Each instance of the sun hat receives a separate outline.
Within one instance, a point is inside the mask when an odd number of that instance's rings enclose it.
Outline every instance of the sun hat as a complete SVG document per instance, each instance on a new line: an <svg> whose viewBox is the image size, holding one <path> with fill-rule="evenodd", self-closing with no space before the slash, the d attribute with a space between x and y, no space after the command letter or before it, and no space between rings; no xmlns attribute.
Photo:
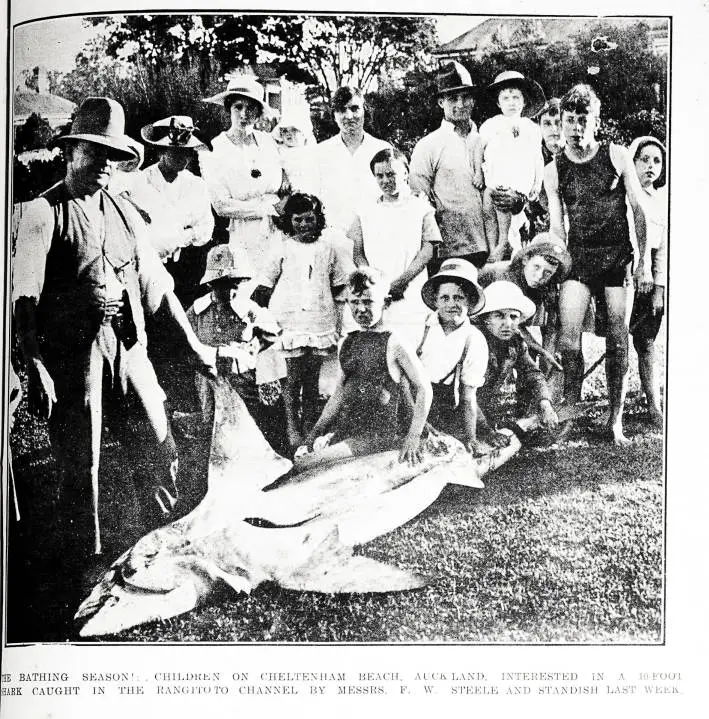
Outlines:
<svg viewBox="0 0 709 719"><path fill-rule="evenodd" d="M204 98L203 102L224 106L224 103L227 98L233 96L241 96L255 101L263 111L265 107L264 99L265 95L264 87L253 77L246 75L238 75L229 78L226 90L218 93L208 98Z"/></svg>
<svg viewBox="0 0 709 719"><path fill-rule="evenodd" d="M144 126L141 130L141 136L148 144L159 147L178 148L187 148L194 149L207 146L193 133L200 128L195 127L191 117L174 115Z"/></svg>
<svg viewBox="0 0 709 719"><path fill-rule="evenodd" d="M115 100L105 97L89 97L83 101L76 113L71 127L70 134L57 138L57 142L76 141L85 141L108 147L124 155L126 159L136 158L135 141L125 135L125 115L122 106Z"/></svg>
<svg viewBox="0 0 709 719"><path fill-rule="evenodd" d="M555 274L555 280L559 282L564 281L571 271L572 260L571 256L562 240L549 232L545 232L537 234L532 241L514 253L512 257L510 267L521 269L531 256L540 255L552 258L558 262L558 268Z"/></svg>
<svg viewBox="0 0 709 719"><path fill-rule="evenodd" d="M490 284L485 290L485 305L481 315L506 309L513 309L519 311L524 321L535 314L536 310L535 304L523 294L519 286L512 282L503 280L499 280Z"/></svg>
<svg viewBox="0 0 709 719"><path fill-rule="evenodd" d="M504 89L511 87L516 87L522 90L525 97L525 106L522 113L525 116L535 116L538 112L545 102L545 97L542 87L536 82L525 77L521 72L511 70L501 72L497 75L492 83L486 88L485 93L490 101L497 101L500 92Z"/></svg>
<svg viewBox="0 0 709 719"><path fill-rule="evenodd" d="M254 276L253 266L245 252L231 248L226 244L221 244L211 248L207 256L205 273L200 282L201 286L223 278L250 279Z"/></svg>
<svg viewBox="0 0 709 719"><path fill-rule="evenodd" d="M273 130L273 134L276 135L281 131L279 130L293 127L303 133L306 138L310 138L313 134L313 128L308 108L292 108L284 109L276 125Z"/></svg>
<svg viewBox="0 0 709 719"><path fill-rule="evenodd" d="M445 282L454 282L461 285L471 297L471 302L468 314L473 315L481 311L486 304L486 296L478 282L477 269L473 264L465 260L457 258L444 260L438 272L427 280L422 287L421 294L424 303L431 309L436 309L436 297L439 285Z"/></svg>
<svg viewBox="0 0 709 719"><path fill-rule="evenodd" d="M444 96L451 93L464 91L475 92L476 88L472 83L471 75L465 67L456 61L453 61L445 65L442 65L437 72L436 79L438 90L438 96Z"/></svg>

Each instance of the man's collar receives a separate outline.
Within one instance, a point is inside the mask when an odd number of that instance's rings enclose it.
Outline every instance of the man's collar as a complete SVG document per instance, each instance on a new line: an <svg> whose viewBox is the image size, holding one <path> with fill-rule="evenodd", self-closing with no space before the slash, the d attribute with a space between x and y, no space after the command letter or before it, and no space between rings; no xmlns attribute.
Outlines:
<svg viewBox="0 0 709 719"><path fill-rule="evenodd" d="M456 131L455 124L449 121L444 118L441 123L441 129L447 133L458 134ZM473 131L475 127L474 123L469 119L469 130L468 134Z"/></svg>

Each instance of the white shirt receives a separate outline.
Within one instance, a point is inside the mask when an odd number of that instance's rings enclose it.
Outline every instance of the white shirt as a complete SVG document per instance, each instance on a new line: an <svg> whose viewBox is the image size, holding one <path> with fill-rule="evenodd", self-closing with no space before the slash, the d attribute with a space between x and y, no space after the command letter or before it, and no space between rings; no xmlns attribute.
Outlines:
<svg viewBox="0 0 709 719"><path fill-rule="evenodd" d="M361 145L352 154L345 144L340 134L316 145L314 155L316 166L317 196L323 201L327 224L346 233L352 224L357 209L363 204L375 202L381 193L370 167L370 162L373 156L382 149L391 148L390 144L365 132Z"/></svg>
<svg viewBox="0 0 709 719"><path fill-rule="evenodd" d="M431 382L438 383L450 375L444 384L451 384L455 375L451 373L462 356L468 336L470 338L469 348L461 369L461 383L474 388L481 387L484 383L488 360L488 349L486 340L478 328L472 325L467 317L459 327L446 335L441 327L437 313L433 311L426 320L427 332L425 341L420 349L420 358Z"/></svg>

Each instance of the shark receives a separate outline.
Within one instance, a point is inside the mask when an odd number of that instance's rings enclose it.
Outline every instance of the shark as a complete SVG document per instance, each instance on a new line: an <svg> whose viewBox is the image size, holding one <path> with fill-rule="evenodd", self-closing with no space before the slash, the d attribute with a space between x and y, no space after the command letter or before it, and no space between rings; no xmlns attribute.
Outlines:
<svg viewBox="0 0 709 719"><path fill-rule="evenodd" d="M482 489L481 477L506 461L521 448L519 440L511 432L508 446L474 458L458 440L446 434L430 432L422 442L422 462L412 465L398 461L398 451L381 451L295 472L291 461L277 454L264 438L237 392L223 379L214 383L215 409L208 473L208 491L196 508L178 520L149 532L115 561L79 607L74 617L82 637L110 636L148 622L163 620L194 610L220 590L249 593L263 582L273 582L286 589L331 593L403 592L426 586L426 577L354 552L355 548L399 527L416 517L434 502L448 482Z"/></svg>

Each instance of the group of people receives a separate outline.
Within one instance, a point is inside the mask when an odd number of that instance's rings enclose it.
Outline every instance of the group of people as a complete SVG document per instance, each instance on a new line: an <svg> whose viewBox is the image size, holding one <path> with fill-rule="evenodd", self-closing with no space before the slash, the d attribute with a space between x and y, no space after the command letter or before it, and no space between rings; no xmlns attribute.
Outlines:
<svg viewBox="0 0 709 719"><path fill-rule="evenodd" d="M546 100L539 84L510 69L480 92L462 64L444 65L437 74L441 127L417 141L410 162L400 150L364 131L365 99L356 87L344 86L333 95L332 111L340 133L316 145L306 113L285 113L271 134L255 129L265 107L263 87L249 75L231 77L225 90L204 100L224 107L230 127L208 142L188 116L171 116L143 127L140 143L124 135L124 108L109 98L89 98L79 107L70 133L60 138L66 158L66 178L37 199L18 207L13 268L14 322L27 373L30 406L48 419L50 438L62 475L59 514L74 552L100 556L99 472L103 422L127 431L126 407L139 404L148 420L144 449L160 467L141 485L147 514L155 525L174 515L179 496L178 455L160 378L170 370L170 353L152 363L147 350L165 340L182 345L197 370L195 385L179 387L182 393L196 392L205 428L214 417L211 379L227 377L272 445L302 465L397 447L401 461L417 463L421 436L431 428L455 435L477 456L509 441L498 429L506 411L503 388L514 381L520 407L551 431L558 430L558 407L579 402L584 374L581 341L592 297L605 327L610 437L626 443L622 425L630 327L638 353L641 378L652 420L663 421L652 346L663 316L667 242L666 150L657 138L641 137L629 149L597 141L601 105L592 87L577 84L560 99ZM212 239L215 217L228 220L228 240L219 244ZM470 115L479 101L491 115L478 130ZM140 171L146 147L158 162ZM187 168L197 155L199 176Z"/></svg>

